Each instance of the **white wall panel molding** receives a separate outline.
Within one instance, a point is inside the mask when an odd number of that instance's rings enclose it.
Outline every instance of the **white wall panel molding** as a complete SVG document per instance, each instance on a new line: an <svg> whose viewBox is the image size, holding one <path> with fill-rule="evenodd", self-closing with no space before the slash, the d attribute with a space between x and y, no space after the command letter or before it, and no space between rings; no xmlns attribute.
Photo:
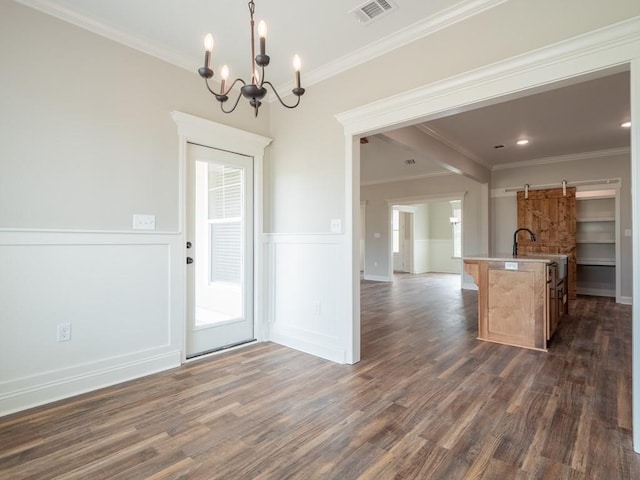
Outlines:
<svg viewBox="0 0 640 480"><path fill-rule="evenodd" d="M0 337L0 415L21 410L135 378L179 365L183 335L181 327L184 314L181 288L184 276L184 259L181 236L176 234L114 233L98 233L59 231L0 231L0 290L4 294L0 305L3 333ZM71 323L71 340L57 342L57 325Z"/></svg>
<svg viewBox="0 0 640 480"><path fill-rule="evenodd" d="M430 239L418 239L414 241L414 265L412 273L415 274L421 274L426 273L430 271Z"/></svg>
<svg viewBox="0 0 640 480"><path fill-rule="evenodd" d="M461 274L462 270L461 265L461 260L452 257L453 239L430 239L429 244L429 272Z"/></svg>
<svg viewBox="0 0 640 480"><path fill-rule="evenodd" d="M263 241L267 267L266 297L270 299L270 303L267 307L268 315L268 339L277 343L339 363L346 363L346 346L339 333L349 319L339 318L344 310L347 286L335 282L335 275L331 274L341 268L344 263L343 253L345 245L344 235L331 234L277 234L264 234ZM299 292L295 296L290 292Z"/></svg>
<svg viewBox="0 0 640 480"><path fill-rule="evenodd" d="M163 348L159 348L154 350L136 353L129 355L77 366L72 368L53 371L0 383L0 416L6 415L51 402L116 384L175 367L180 364L180 351Z"/></svg>
<svg viewBox="0 0 640 480"><path fill-rule="evenodd" d="M35 234L39 233L44 234L71 234L75 235L79 234L102 235L178 235L182 232L177 231L141 230L95 230L73 229L50 229L28 228L18 228L0 227L0 234L5 233L16 233Z"/></svg>

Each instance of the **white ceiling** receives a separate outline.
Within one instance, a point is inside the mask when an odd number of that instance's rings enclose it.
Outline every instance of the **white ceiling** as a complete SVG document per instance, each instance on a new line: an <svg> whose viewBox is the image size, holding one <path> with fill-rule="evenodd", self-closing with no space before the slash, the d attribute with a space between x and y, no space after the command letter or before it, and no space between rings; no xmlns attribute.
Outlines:
<svg viewBox="0 0 640 480"><path fill-rule="evenodd" d="M441 166L416 153L401 147L396 143L388 140L382 135L368 137L368 143L361 145L361 185L366 185L419 178L427 176L441 175L449 172ZM407 164L407 159L416 162Z"/></svg>
<svg viewBox="0 0 640 480"><path fill-rule="evenodd" d="M576 154L628 148L630 144L630 129L621 127L622 123L630 120L630 88L628 71L620 71L596 78L574 79L570 85L565 84L539 93L531 93L516 99L503 100L488 106L473 108L462 113L447 115L418 125L424 133L433 137L460 153L492 170L530 164L560 161ZM385 142L383 134L368 138L369 144L362 146L361 180L364 185L409 178L444 174L447 170L415 152L394 145L378 146ZM413 157L417 161L412 165L403 164L403 159ZM515 143L520 139L529 139L528 145L520 146ZM503 144L503 149L494 147Z"/></svg>
<svg viewBox="0 0 640 480"><path fill-rule="evenodd" d="M276 86L293 83L292 57L299 53L303 63L303 87L363 62L443 27L506 1L500 0L386 0L398 8L363 25L350 11L367 2L363 0L325 0L313 2L294 0L255 0L255 21L265 20L268 27L267 52L272 58L264 76ZM213 62L214 71L225 63L229 65L232 77L239 76L246 79L250 71L250 35L248 1L242 0L15 0L195 72L204 61L203 38L210 31L215 39Z"/></svg>
<svg viewBox="0 0 640 480"><path fill-rule="evenodd" d="M619 128L620 123L629 119L629 79L627 71L589 80L577 79L556 89L473 109L426 122L420 128L461 153L492 169L529 161L577 153L628 147L630 142L629 131ZM366 24L360 23L350 11L366 2L362 0L325 0L318 2L256 0L256 22L263 18L268 24L267 52L272 58L264 76L282 91L291 89L293 81L291 59L296 52L303 60L302 86L308 86L453 23L509 0L390 0L398 9ZM203 59L203 38L207 32L213 32L216 42L212 63L215 70L225 63L229 64L232 76L247 78L250 71L249 18L247 0L14 0L187 69L195 74ZM369 145L363 146L362 182L367 183L417 176L440 174L446 170L415 153L391 147L373 136ZM524 136L531 141L525 148L516 146L515 141ZM417 161L412 167L403 163L410 157ZM494 149L501 143L505 148Z"/></svg>
<svg viewBox="0 0 640 480"><path fill-rule="evenodd" d="M625 71L600 78L581 82L555 89L437 119L422 124L431 134L456 148L462 153L490 168L498 168L531 160L626 147L630 146L630 129L620 127L622 123L630 120L630 94L629 73ZM515 144L518 139L528 139L529 143L522 146ZM503 149L494 147L503 144Z"/></svg>

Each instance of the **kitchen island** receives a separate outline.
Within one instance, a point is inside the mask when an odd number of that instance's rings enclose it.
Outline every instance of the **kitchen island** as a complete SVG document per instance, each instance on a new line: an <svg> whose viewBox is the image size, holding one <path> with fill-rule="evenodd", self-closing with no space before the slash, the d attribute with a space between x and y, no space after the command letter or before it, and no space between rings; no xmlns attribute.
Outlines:
<svg viewBox="0 0 640 480"><path fill-rule="evenodd" d="M519 256L503 255L491 256L487 255L465 256L463 260L465 272L472 276L478 288L478 339L543 351L547 351L547 344L555 331L560 320L567 312L567 255L544 255Z"/></svg>

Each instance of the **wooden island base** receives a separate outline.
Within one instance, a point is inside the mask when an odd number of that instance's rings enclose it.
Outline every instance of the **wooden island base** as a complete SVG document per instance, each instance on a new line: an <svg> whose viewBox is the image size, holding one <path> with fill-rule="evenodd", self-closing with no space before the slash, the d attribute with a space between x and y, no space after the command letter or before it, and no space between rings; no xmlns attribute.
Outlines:
<svg viewBox="0 0 640 480"><path fill-rule="evenodd" d="M562 278L558 279L558 262L566 262L566 256L545 256L543 257L468 257L464 259L465 271L473 277L478 289L478 339L509 345L543 351L547 351L547 343L555 331L560 318L566 311L566 267L561 269Z"/></svg>

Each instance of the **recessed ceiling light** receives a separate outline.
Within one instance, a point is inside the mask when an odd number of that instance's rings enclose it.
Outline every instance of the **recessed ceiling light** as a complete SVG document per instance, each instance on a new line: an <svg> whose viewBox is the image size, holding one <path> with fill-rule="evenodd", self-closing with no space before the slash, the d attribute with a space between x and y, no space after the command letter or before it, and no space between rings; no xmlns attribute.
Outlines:
<svg viewBox="0 0 640 480"><path fill-rule="evenodd" d="M627 128L630 128L631 126L631 122L629 121L623 123L622 122L621 127Z"/></svg>
<svg viewBox="0 0 640 480"><path fill-rule="evenodd" d="M525 139L522 139L515 142L519 145L525 145L529 143L529 140Z"/></svg>

